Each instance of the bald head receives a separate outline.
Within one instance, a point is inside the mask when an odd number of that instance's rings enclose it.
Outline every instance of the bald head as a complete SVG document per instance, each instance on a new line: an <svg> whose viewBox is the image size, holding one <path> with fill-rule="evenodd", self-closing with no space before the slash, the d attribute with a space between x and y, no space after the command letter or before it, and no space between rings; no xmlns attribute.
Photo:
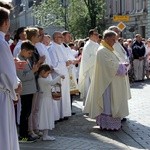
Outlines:
<svg viewBox="0 0 150 150"><path fill-rule="evenodd" d="M57 31L53 33L52 38L53 36L53 41L58 44L61 44L63 39L63 37L61 33L62 32Z"/></svg>

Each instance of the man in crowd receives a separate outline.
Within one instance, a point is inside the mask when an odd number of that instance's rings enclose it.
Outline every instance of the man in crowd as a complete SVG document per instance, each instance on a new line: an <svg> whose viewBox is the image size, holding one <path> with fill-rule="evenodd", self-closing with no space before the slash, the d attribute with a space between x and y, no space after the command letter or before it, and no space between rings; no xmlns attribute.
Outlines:
<svg viewBox="0 0 150 150"><path fill-rule="evenodd" d="M140 34L136 34L135 37L136 40L135 41L132 46L133 60L134 58L133 63L134 69L135 81L143 81L144 79L144 61L146 50L144 43L142 42L142 38Z"/></svg>
<svg viewBox="0 0 150 150"><path fill-rule="evenodd" d="M127 54L125 50L121 44L120 44L118 40L120 36L120 31L118 27L116 26L110 26L108 29L113 31L117 33L116 40L116 41L113 46L114 50L114 52L117 56L122 64L123 63L124 63L128 65L128 70L130 65L129 58L127 56ZM128 72L126 76L125 75L125 80L124 80L126 87L127 93L127 97L126 101L130 99L131 97L130 85L129 81ZM126 118L122 118L122 121L126 121Z"/></svg>
<svg viewBox="0 0 150 150"><path fill-rule="evenodd" d="M79 83L79 89L81 94L81 98L84 99L84 104L85 102L85 101L87 94L91 81L93 73L94 62L96 57L96 51L98 50L99 44L97 42L99 38L99 34L98 33L95 29L91 29L89 32L89 39L84 46L82 53L82 56L80 65L79 76L79 80L78 85Z"/></svg>
<svg viewBox="0 0 150 150"><path fill-rule="evenodd" d="M61 119L68 119L69 116L71 116L71 111L70 94L70 90L69 73L68 68L71 63L71 62L68 58L66 53L62 46L63 38L63 34L62 36L61 32L54 32L53 37L53 41L50 48L49 49L49 55L51 59L52 63L52 65L56 73L60 75L64 75L65 77L65 79L61 80L61 86L62 98L61 102L57 102L58 107L59 111L60 114L58 114Z"/></svg>
<svg viewBox="0 0 150 150"><path fill-rule="evenodd" d="M77 81L76 78L77 80L76 73L76 69L75 64L79 63L78 62L74 56L71 49L68 45L71 41L72 39L71 35L69 31L64 31L62 32L63 38L63 42L62 46L65 53L68 59L68 61L69 59L71 63L68 67L69 74L70 78L70 88L71 100L71 104L72 106L73 99L73 95L79 92L78 89ZM76 113L72 113L73 115Z"/></svg>
<svg viewBox="0 0 150 150"><path fill-rule="evenodd" d="M98 50L96 56L96 60L94 64L93 74L93 78L91 84L87 97L85 105L84 110L85 113L89 113L90 118L96 118L97 120L97 124L101 127L99 128L110 130L117 130L121 128L121 119L129 114L128 107L127 98L128 94L126 86L125 77L127 73L127 68L125 64L121 62L119 58L114 51L115 51L113 47L114 43L116 42L116 38L117 34L113 31L110 30L106 30L103 34L104 41L102 41L101 45Z"/></svg>

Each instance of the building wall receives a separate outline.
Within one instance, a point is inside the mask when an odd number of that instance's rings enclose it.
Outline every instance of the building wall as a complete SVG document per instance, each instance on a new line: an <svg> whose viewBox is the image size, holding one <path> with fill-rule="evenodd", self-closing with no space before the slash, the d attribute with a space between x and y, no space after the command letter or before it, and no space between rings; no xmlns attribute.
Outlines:
<svg viewBox="0 0 150 150"><path fill-rule="evenodd" d="M32 7L34 2L33 1L35 0L12 0L12 2L14 6L15 9L13 11L10 18L11 21L10 32L14 33L12 32L14 31L18 28L24 26L32 26L37 25L37 23L38 21L34 18L33 13ZM45 31L50 34L51 34L55 31L57 30L61 30L64 28L61 28L53 26L48 26L50 27L45 28ZM36 0L36 4L38 4L43 0Z"/></svg>
<svg viewBox="0 0 150 150"><path fill-rule="evenodd" d="M136 33L140 33L143 37L150 37L150 33L149 35L150 29L150 0L106 0L106 21L109 27L111 25L116 25L120 22L114 22L113 20L113 16L116 15L128 15L130 16L130 20L128 22L124 22L124 23L126 26L125 30L123 31L123 35L125 38L129 38L134 37L134 36ZM134 32L130 32L134 30Z"/></svg>

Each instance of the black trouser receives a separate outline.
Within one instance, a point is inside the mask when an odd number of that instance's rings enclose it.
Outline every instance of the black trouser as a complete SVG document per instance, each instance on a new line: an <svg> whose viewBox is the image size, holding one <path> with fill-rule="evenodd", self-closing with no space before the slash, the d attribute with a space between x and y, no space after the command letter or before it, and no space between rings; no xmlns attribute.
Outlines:
<svg viewBox="0 0 150 150"><path fill-rule="evenodd" d="M28 119L30 115L31 111L32 105L33 94L29 94L27 95L22 95L21 98L21 112L20 121L19 136L22 137L28 137Z"/></svg>

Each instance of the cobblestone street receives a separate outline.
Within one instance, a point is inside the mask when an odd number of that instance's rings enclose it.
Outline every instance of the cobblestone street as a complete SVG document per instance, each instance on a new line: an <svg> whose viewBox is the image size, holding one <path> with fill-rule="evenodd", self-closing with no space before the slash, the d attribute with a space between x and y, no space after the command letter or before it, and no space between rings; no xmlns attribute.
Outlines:
<svg viewBox="0 0 150 150"><path fill-rule="evenodd" d="M122 124L122 129L118 131L103 131L99 129L94 120L89 119L88 117L82 114L82 100L75 98L73 105L75 106L73 108L76 113L77 114L69 118L69 120L57 123L55 128L50 134L56 137L56 141L44 142L40 140L34 143L30 144L20 144L21 150L132 150L145 149L150 150L150 81L145 81L142 83L135 83L131 85L132 98L129 102L130 115L127 117L127 121Z"/></svg>

